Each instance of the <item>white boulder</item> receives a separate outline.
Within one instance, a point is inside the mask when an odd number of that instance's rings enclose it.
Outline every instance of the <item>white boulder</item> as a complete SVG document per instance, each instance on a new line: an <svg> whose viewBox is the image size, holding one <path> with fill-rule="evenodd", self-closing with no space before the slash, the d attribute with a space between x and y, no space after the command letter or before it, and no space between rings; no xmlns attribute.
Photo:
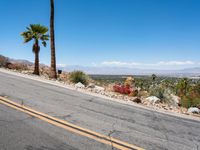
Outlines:
<svg viewBox="0 0 200 150"><path fill-rule="evenodd" d="M200 109L196 107L190 107L187 112L190 113L194 113L199 114L200 113Z"/></svg>
<svg viewBox="0 0 200 150"><path fill-rule="evenodd" d="M85 85L80 82L79 82L75 84L75 88L85 88Z"/></svg>
<svg viewBox="0 0 200 150"><path fill-rule="evenodd" d="M171 94L171 98L173 103L176 105L180 105L181 98L175 95Z"/></svg>
<svg viewBox="0 0 200 150"><path fill-rule="evenodd" d="M96 84L94 88L95 92L99 93L98 92L106 91L105 90L105 88L104 87L96 86Z"/></svg>
<svg viewBox="0 0 200 150"><path fill-rule="evenodd" d="M153 104L161 102L160 101L160 99L158 97L154 96L149 96L151 97L147 97L146 100L147 100L151 103Z"/></svg>

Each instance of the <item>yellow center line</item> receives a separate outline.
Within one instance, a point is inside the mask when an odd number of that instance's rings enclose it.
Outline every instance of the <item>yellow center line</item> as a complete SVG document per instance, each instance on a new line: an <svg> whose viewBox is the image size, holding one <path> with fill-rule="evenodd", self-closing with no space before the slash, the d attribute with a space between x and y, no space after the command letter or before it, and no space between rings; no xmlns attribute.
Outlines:
<svg viewBox="0 0 200 150"><path fill-rule="evenodd" d="M90 138L97 141L114 147L118 149L125 150L131 150L129 149L136 150L144 150L144 149L139 147L132 144L127 143L111 137L104 135L98 133L84 128L78 126L70 123L66 121L53 117L43 113L35 110L23 105L21 105L6 98L0 96L0 103L1 103L10 107L16 109L20 111L28 114L44 121L49 123L67 130L74 133Z"/></svg>

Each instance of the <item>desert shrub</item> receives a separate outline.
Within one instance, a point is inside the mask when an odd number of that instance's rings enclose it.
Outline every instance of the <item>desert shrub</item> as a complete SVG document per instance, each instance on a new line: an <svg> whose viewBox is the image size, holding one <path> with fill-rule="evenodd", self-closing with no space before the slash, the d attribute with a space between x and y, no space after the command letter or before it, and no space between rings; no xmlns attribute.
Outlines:
<svg viewBox="0 0 200 150"><path fill-rule="evenodd" d="M148 97L149 95L149 93L147 91L141 90L138 92L138 97Z"/></svg>
<svg viewBox="0 0 200 150"><path fill-rule="evenodd" d="M138 96L138 90L137 89L133 89L133 91L132 89L129 95L129 96L133 96L134 97Z"/></svg>
<svg viewBox="0 0 200 150"><path fill-rule="evenodd" d="M9 59L8 58L1 55L0 56L0 67L7 67L8 62L9 64Z"/></svg>
<svg viewBox="0 0 200 150"><path fill-rule="evenodd" d="M162 101L164 98L164 89L162 87L158 86L153 86L155 87L151 87L149 90L150 95L155 96L161 99Z"/></svg>
<svg viewBox="0 0 200 150"><path fill-rule="evenodd" d="M186 95L181 97L181 106L188 108L194 106L198 106L200 103L200 84L196 84L198 85L192 86L190 87Z"/></svg>
<svg viewBox="0 0 200 150"><path fill-rule="evenodd" d="M28 70L28 66L25 64L15 64L9 63L7 67L8 68L10 69L22 71L23 70Z"/></svg>
<svg viewBox="0 0 200 150"><path fill-rule="evenodd" d="M193 98L195 97L183 96L181 100L181 106L188 108L191 107L198 106L200 103L200 97L197 97Z"/></svg>
<svg viewBox="0 0 200 150"><path fill-rule="evenodd" d="M157 77L155 74L152 74L152 81L155 81Z"/></svg>
<svg viewBox="0 0 200 150"><path fill-rule="evenodd" d="M150 95L158 97L160 100L161 98L161 101L169 104L173 104L174 103L172 99L172 95L174 94L172 90L169 88L163 87L162 84L160 84L155 86L154 86L149 89L149 93Z"/></svg>
<svg viewBox="0 0 200 150"><path fill-rule="evenodd" d="M125 86L129 86L130 87L134 86L135 81L133 77L127 77L124 83Z"/></svg>
<svg viewBox="0 0 200 150"><path fill-rule="evenodd" d="M69 78L71 82L76 83L80 82L85 85L87 85L89 81L89 76L84 73L85 72L79 71L74 71L69 74Z"/></svg>

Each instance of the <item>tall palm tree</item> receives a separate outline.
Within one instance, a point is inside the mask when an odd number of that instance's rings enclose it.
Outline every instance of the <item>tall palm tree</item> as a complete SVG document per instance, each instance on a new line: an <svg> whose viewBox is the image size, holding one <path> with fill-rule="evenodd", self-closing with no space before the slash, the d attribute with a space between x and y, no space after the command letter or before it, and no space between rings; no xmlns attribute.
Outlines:
<svg viewBox="0 0 200 150"><path fill-rule="evenodd" d="M46 41L49 40L49 35L47 34L48 30L48 28L39 24L30 24L30 26L26 28L28 30L20 34L22 35L24 39L24 43L26 43L32 40L34 40L34 44L33 45L32 50L35 55L35 63L34 70L33 74L39 75L39 56L40 46L39 42L40 40L45 48L46 46Z"/></svg>
<svg viewBox="0 0 200 150"><path fill-rule="evenodd" d="M50 15L50 31L51 47L51 71L50 76L51 78L55 78L55 79L57 78L56 67L56 59L55 46L55 42L54 27L54 0L50 0L50 10L51 8Z"/></svg>

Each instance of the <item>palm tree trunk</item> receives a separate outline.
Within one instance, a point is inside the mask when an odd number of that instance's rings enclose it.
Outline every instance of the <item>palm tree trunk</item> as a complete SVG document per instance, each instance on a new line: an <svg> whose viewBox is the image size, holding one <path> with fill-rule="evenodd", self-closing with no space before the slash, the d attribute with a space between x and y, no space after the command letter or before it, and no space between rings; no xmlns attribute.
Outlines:
<svg viewBox="0 0 200 150"><path fill-rule="evenodd" d="M39 75L39 53L40 49L39 45L38 40L35 40L35 42L33 46L33 48L35 55L35 63L34 70L33 74L38 75Z"/></svg>
<svg viewBox="0 0 200 150"><path fill-rule="evenodd" d="M50 6L51 10L50 14L51 12L50 17L50 31L51 47L51 67L50 76L51 78L55 78L55 79L57 78L56 67L56 59L55 46L55 42L54 27L54 0L50 0Z"/></svg>
<svg viewBox="0 0 200 150"><path fill-rule="evenodd" d="M35 53L35 65L33 74L38 75L39 75L39 51L38 51L36 52Z"/></svg>

